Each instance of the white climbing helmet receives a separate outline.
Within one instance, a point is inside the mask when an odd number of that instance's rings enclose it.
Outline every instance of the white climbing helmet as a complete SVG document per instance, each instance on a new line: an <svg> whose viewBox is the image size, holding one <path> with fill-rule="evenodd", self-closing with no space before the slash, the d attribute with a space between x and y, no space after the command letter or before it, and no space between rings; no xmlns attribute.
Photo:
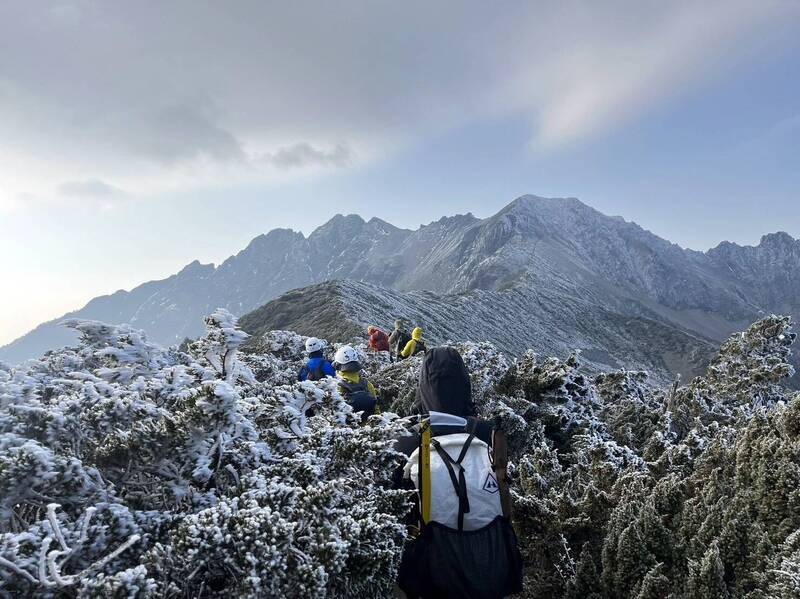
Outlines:
<svg viewBox="0 0 800 599"><path fill-rule="evenodd" d="M337 368L340 368L345 365L359 362L359 357L354 348L348 345L346 345L339 348L336 353L334 358L334 362Z"/></svg>
<svg viewBox="0 0 800 599"><path fill-rule="evenodd" d="M305 343L305 348L308 353L312 353L314 352L324 350L325 344L322 340L315 337L309 337Z"/></svg>

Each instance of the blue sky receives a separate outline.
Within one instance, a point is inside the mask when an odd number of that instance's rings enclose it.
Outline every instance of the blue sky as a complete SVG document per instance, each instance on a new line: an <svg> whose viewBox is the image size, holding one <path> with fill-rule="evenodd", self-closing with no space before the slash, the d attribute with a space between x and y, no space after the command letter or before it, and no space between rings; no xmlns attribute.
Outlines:
<svg viewBox="0 0 800 599"><path fill-rule="evenodd" d="M793 2L733 2L508 3L500 13L481 3L355 3L334 7L308 2L278 8L247 1L223 12L210 5L177 1L164 11L147 2L115 7L87 2L9 3L0 8L0 250L5 259L5 288L0 300L0 344L99 295L170 275L195 258L216 263L243 248L252 237L278 226L310 231L338 212L376 216L408 228L458 212L488 216L519 195L574 196L608 214L619 214L682 246L705 250L724 239L752 245L765 233L782 229L800 238L800 4Z"/></svg>

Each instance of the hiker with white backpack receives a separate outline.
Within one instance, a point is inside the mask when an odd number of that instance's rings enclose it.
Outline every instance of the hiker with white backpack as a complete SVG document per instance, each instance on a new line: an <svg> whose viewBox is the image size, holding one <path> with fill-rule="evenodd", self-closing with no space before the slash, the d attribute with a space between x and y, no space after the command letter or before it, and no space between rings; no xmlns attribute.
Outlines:
<svg viewBox="0 0 800 599"><path fill-rule="evenodd" d="M504 434L492 429L492 424L474 417L469 376L460 354L452 347L439 347L427 351L421 369L415 407L421 414L419 423L410 436L398 440L397 449L410 456L403 472L417 490L420 533L407 544L398 576L398 585L409 598L471 599L497 599L522 591L522 561L510 518L510 499L506 479L507 452Z"/></svg>

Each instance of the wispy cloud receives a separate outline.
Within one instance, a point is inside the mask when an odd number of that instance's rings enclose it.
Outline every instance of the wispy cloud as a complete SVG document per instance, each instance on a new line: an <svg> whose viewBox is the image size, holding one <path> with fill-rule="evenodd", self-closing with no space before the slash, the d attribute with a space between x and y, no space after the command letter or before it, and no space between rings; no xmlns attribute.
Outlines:
<svg viewBox="0 0 800 599"><path fill-rule="evenodd" d="M55 186L58 196L76 201L85 206L102 210L111 210L127 199L128 195L121 189L98 179L85 179L87 180L65 181Z"/></svg>
<svg viewBox="0 0 800 599"><path fill-rule="evenodd" d="M0 5L0 157L12 153L22 168L0 172L0 199L39 185L52 189L68 172L89 173L101 180L118 181L129 193L242 179L264 180L343 169L377 160L404 146L456 127L500 116L526 117L532 147L541 152L555 151L634 123L641 115L735 64L777 20L800 19L800 3L739 0L724 2L609 2L511 3L499 8L482 2L437 3L419 2L315 6L312 18L304 5L249 2L224 7L179 0L154 11L141 3L107 4L75 0L64 10L47 10L38 4Z"/></svg>
<svg viewBox="0 0 800 599"><path fill-rule="evenodd" d="M273 152L268 153L262 158L265 162L279 169L290 169L314 166L338 168L343 168L351 165L353 161L353 156L351 151L348 147L338 144L328 151L319 149L306 142L302 142L289 146L280 148Z"/></svg>
<svg viewBox="0 0 800 599"><path fill-rule="evenodd" d="M116 187L98 179L89 179L78 181L66 181L61 183L56 187L60 195L68 197L84 197L106 199L111 199L124 198L127 194L122 190Z"/></svg>
<svg viewBox="0 0 800 599"><path fill-rule="evenodd" d="M770 1L755 3L748 0L732 0L724 3L707 2L641 3L636 5L608 3L587 6L583 16L567 11L553 13L550 27L564 37L562 44L549 37L522 37L515 43L518 55L525 58L517 63L500 100L511 102L511 108L528 114L531 124L531 145L538 151L546 151L591 140L601 134L629 124L642 114L702 85L746 57L765 30L781 18L800 20L800 4Z"/></svg>

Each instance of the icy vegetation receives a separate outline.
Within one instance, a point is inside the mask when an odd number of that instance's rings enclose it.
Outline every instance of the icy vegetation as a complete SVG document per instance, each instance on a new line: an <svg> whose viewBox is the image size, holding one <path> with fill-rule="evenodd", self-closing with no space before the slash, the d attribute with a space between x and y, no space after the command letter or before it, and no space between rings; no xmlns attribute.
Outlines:
<svg viewBox="0 0 800 599"><path fill-rule="evenodd" d="M245 337L228 311L219 310L206 318L206 334L182 350L160 348L135 329L80 319L67 323L80 334L80 344L13 368L0 364L0 596L167 597L390 597L406 534L407 492L392 489L391 476L401 459L392 449L413 398L420 357L397 363L362 349L368 376L379 390L382 412L362 427L331 381L296 383L305 338L287 331L268 332L240 350ZM788 358L794 337L787 317L770 316L725 342L704 377L659 388L642 372L616 371L594 376L582 370L578 353L563 360L527 352L512 362L488 342L457 344L473 377L473 401L479 412L509 433L515 523L526 563L526 596L571 598L800 597L800 396L780 384L793 372Z"/></svg>

